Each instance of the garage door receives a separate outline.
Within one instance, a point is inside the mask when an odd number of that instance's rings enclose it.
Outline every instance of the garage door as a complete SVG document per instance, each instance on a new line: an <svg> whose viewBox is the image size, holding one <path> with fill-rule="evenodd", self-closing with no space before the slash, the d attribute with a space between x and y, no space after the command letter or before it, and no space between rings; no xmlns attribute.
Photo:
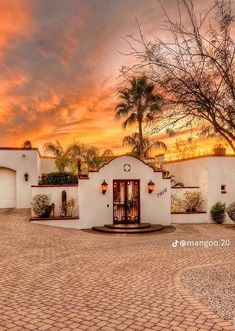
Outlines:
<svg viewBox="0 0 235 331"><path fill-rule="evenodd" d="M12 170L7 168L1 168L0 166L0 208L15 208L16 206L16 175L15 171Z"/></svg>

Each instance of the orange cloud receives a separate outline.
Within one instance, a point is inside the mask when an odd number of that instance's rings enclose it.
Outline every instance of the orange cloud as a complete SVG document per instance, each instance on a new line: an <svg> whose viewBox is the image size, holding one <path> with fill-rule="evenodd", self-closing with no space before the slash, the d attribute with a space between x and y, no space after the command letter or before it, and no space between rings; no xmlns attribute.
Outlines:
<svg viewBox="0 0 235 331"><path fill-rule="evenodd" d="M122 141L124 136L131 133L135 128L130 128L123 132L120 123L114 120L114 112L116 101L116 92L120 82L118 78L120 66L134 60L119 53L127 51L127 47L121 37L131 33L136 34L137 28L134 17L138 19L142 26L144 32L151 36L159 34L161 23L158 17L162 16L159 5L155 0L117 1L113 0L109 1L102 0L96 1L72 0L68 1L48 0L31 2L27 1L3 0L0 3L0 60L0 146L20 146L23 140L28 139L32 140L33 144L41 148L46 141L60 140L62 144L67 145L75 140L83 143L92 144L102 149L112 148L118 153L123 152ZM171 0L165 0L164 5L174 14L175 8ZM174 140L164 136L159 136L172 146ZM204 7L208 1L197 0L197 4ZM182 137L186 137L186 133L182 133Z"/></svg>
<svg viewBox="0 0 235 331"><path fill-rule="evenodd" d="M6 1L2 0L0 2L0 19L1 23L0 28L0 50L4 50L8 45L9 39L15 36L23 36L28 35L31 22L29 11L28 3L23 0L19 1L9 0Z"/></svg>

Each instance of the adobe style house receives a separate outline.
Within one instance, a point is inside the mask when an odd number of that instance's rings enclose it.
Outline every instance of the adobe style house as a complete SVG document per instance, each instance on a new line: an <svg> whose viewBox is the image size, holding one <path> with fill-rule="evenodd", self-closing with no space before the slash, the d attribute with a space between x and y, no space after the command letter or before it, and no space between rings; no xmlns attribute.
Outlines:
<svg viewBox="0 0 235 331"><path fill-rule="evenodd" d="M80 176L78 185L38 185L38 178L41 174L56 171L54 159L42 157L36 148L29 149L15 148L0 148L0 208L31 208L31 202L33 197L38 194L47 194L55 206L54 219L59 218L60 214L62 191L66 191L67 198L76 200L74 212L77 217L76 226L83 229L108 224L120 224L143 223L147 222L155 224L168 225L172 223L206 223L211 221L209 211L213 204L218 201L226 202L227 205L235 200L235 155L222 156L210 155L181 160L167 162L164 166L166 171L156 171L146 163L134 157L128 156L118 156L104 165L96 172L89 172L87 176ZM200 192L203 199L200 210L189 212L173 209L171 200L175 197L179 200L183 200L185 192ZM171 175L174 175L174 183L182 183L173 187ZM226 222L231 222L228 218Z"/></svg>

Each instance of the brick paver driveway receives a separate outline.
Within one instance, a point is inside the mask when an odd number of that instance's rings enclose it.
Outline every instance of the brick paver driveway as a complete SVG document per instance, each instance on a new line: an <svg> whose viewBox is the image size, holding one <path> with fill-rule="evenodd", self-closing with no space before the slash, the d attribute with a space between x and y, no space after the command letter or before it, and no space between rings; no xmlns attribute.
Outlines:
<svg viewBox="0 0 235 331"><path fill-rule="evenodd" d="M224 263L231 262L234 257L234 245L235 231L224 226L212 225L178 225L175 232L152 235L132 236L116 236L87 233L77 230L58 228L28 223L25 212L8 215L0 215L0 330L190 330L233 330L229 322L222 322L209 311L196 304L179 291L177 273L184 268L207 264ZM172 241L176 239L212 240L222 238L230 239L232 243L228 248L172 248Z"/></svg>

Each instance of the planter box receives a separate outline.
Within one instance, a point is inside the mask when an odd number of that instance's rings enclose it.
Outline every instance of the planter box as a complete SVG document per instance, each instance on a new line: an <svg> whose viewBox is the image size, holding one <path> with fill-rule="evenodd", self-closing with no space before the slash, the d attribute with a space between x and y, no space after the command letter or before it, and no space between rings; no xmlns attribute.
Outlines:
<svg viewBox="0 0 235 331"><path fill-rule="evenodd" d="M77 215L79 214L78 209L78 185L52 185L40 186L36 185L38 186L32 186L31 189L31 200L35 195L40 194L45 194L51 197L51 203L55 203L55 218L60 217L62 201L62 192L66 190L67 196L67 200L69 200L73 197L76 201L76 204L73 210L73 215ZM31 217L32 216L33 218L35 216L32 211ZM40 218L41 221L44 218ZM65 217L62 218L65 219Z"/></svg>
<svg viewBox="0 0 235 331"><path fill-rule="evenodd" d="M206 212L197 212L189 213L191 212L185 213L187 212L183 213L177 212L175 213L171 213L171 222L177 224L188 224L203 223L207 223L209 222L208 218L208 213Z"/></svg>
<svg viewBox="0 0 235 331"><path fill-rule="evenodd" d="M219 148L214 148L213 151L215 155L226 155L226 148L218 147Z"/></svg>

